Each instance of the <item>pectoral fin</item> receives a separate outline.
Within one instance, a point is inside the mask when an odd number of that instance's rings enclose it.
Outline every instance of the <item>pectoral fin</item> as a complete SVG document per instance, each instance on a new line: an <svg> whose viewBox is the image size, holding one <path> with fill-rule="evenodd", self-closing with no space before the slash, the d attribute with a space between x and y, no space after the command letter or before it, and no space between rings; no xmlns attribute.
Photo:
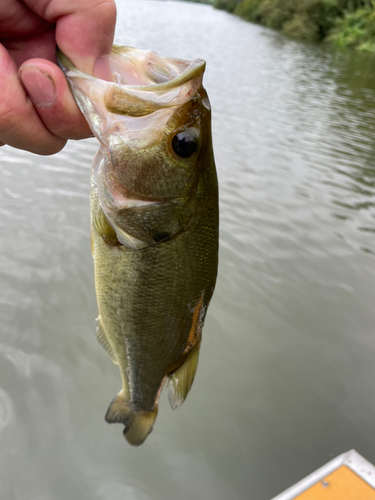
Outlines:
<svg viewBox="0 0 375 500"><path fill-rule="evenodd" d="M118 239L115 231L109 223L101 207L100 207L94 216L93 221L93 226L96 231L108 245L113 246L117 246L121 244Z"/></svg>
<svg viewBox="0 0 375 500"><path fill-rule="evenodd" d="M104 348L111 358L114 364L118 364L118 361L116 356L107 338L106 334L100 321L100 319L97 325L97 332L96 337L98 341L101 345Z"/></svg>
<svg viewBox="0 0 375 500"><path fill-rule="evenodd" d="M133 236L128 232L117 226L116 230L116 234L118 239L122 245L133 250L144 248L150 245L150 244L154 241L150 238L147 239L151 242L146 242L139 239Z"/></svg>
<svg viewBox="0 0 375 500"><path fill-rule="evenodd" d="M197 368L200 348L200 339L192 350L183 364L169 377L168 386L168 395L170 404L173 410L174 409L178 408L185 400L190 390L193 383Z"/></svg>

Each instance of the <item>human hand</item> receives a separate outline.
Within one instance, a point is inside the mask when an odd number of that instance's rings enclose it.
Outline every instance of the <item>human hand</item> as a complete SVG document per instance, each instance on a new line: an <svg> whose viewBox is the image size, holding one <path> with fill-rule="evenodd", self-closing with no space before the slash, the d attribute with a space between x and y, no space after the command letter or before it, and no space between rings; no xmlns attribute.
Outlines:
<svg viewBox="0 0 375 500"><path fill-rule="evenodd" d="M110 52L113 40L116 16L116 7L113 0L7 0L0 3L0 146L5 144L39 154L46 155L57 153L64 147L68 139L80 139L92 135L86 122L79 110L70 91L64 75L56 64L55 51L56 43L79 70L107 79L109 70L105 58L100 58Z"/></svg>

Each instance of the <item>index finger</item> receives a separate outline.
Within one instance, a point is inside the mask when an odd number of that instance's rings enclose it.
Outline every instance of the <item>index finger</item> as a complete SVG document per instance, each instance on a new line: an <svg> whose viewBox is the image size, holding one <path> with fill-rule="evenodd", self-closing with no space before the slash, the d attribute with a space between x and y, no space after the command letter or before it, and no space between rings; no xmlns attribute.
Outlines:
<svg viewBox="0 0 375 500"><path fill-rule="evenodd" d="M113 41L116 18L116 6L114 0L24 0L25 4L42 18L48 22L56 24L56 41L61 50L69 57L77 68L89 74L93 74L96 60L101 56L109 54Z"/></svg>

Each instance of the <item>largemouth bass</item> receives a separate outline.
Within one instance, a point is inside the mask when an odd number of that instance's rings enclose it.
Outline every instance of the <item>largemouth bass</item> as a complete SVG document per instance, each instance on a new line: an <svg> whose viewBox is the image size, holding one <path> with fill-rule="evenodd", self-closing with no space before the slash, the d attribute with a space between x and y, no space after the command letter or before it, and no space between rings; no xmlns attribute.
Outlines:
<svg viewBox="0 0 375 500"><path fill-rule="evenodd" d="M151 431L157 415L159 395L167 378L169 400L173 410L182 404L191 388L197 367L203 324L216 281L218 258L218 191L211 137L211 117L210 104L202 83L205 64L201 59L190 61L161 57L154 52L127 47L114 46L109 57L113 81L102 80L80 72L59 50L57 56L75 98L100 145L92 166L91 183L91 232L97 300L99 312L97 338L119 368L122 380L122 389L110 404L105 418L107 422L125 424L124 435L131 445L141 445Z"/></svg>

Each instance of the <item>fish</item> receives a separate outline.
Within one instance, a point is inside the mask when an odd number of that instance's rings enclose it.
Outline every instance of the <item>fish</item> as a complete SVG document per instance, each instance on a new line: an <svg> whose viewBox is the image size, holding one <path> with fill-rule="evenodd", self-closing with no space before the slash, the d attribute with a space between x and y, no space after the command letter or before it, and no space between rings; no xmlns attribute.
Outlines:
<svg viewBox="0 0 375 500"><path fill-rule="evenodd" d="M100 145L92 164L90 198L92 255L94 260L95 284L98 309L97 339L120 370L122 389L112 401L105 416L107 423L123 423L125 439L132 445L137 446L143 443L153 427L158 411L158 399L166 382L171 409L177 409L185 400L190 390L196 373L205 317L215 287L218 264L218 235L219 225L218 184L212 144L210 101L202 83L206 63L201 59L191 60L163 57L153 51L114 45L108 58L111 74L109 81L82 72L57 48L57 58L79 107Z"/></svg>

